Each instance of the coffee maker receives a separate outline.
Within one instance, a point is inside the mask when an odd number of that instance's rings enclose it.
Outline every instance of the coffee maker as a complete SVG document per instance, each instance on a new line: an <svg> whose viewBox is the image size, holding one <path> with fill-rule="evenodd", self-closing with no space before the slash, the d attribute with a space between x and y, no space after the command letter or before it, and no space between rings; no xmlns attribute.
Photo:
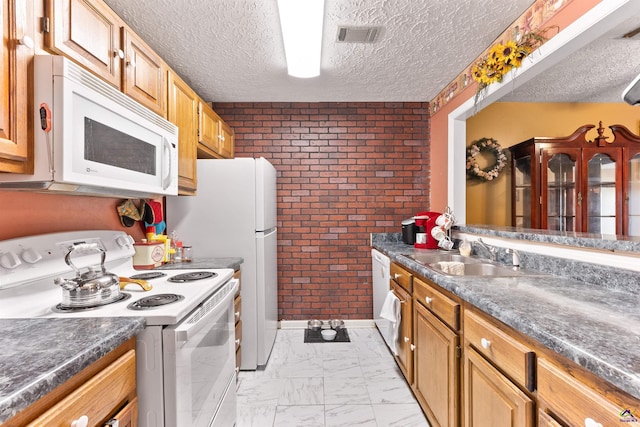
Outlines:
<svg viewBox="0 0 640 427"><path fill-rule="evenodd" d="M436 223L437 218L442 214L438 212L420 212L414 216L416 230L416 234L414 246L415 248L430 249L438 249L438 242L432 235L432 229L437 226Z"/></svg>

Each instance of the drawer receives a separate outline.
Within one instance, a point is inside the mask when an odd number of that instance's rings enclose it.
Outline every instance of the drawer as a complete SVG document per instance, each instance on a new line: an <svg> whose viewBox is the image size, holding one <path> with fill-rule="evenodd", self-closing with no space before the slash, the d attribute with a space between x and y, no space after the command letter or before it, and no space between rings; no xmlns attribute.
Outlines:
<svg viewBox="0 0 640 427"><path fill-rule="evenodd" d="M241 320L236 323L235 330L235 336L236 350L240 347L242 339L242 322Z"/></svg>
<svg viewBox="0 0 640 427"><path fill-rule="evenodd" d="M241 317L241 305L242 307L241 300L242 300L241 296L237 296L234 300L234 310L235 322L236 324L240 321Z"/></svg>
<svg viewBox="0 0 640 427"><path fill-rule="evenodd" d="M403 289L412 294L412 283L413 275L407 270L395 263L391 263L390 270L390 280L394 281L400 285Z"/></svg>
<svg viewBox="0 0 640 427"><path fill-rule="evenodd" d="M131 427L138 427L138 403L137 398L133 398L129 403L110 419L106 426Z"/></svg>
<svg viewBox="0 0 640 427"><path fill-rule="evenodd" d="M618 404L612 402L568 373L565 369L553 364L542 357L538 362L538 397L540 401L540 412L550 408L553 417L557 417L558 425L585 426L585 419L590 418L603 426L621 426L626 425L635 426L640 424L633 422L629 423L620 413L626 409L630 409L635 416L640 403L634 399ZM598 390L603 394L607 392L605 385Z"/></svg>
<svg viewBox="0 0 640 427"><path fill-rule="evenodd" d="M241 355L242 349L240 346L236 351L236 370L239 370L241 365Z"/></svg>
<svg viewBox="0 0 640 427"><path fill-rule="evenodd" d="M548 414L542 410L540 409L538 412L538 422L537 427L563 427L562 425L557 422Z"/></svg>
<svg viewBox="0 0 640 427"><path fill-rule="evenodd" d="M416 300L432 312L451 328L455 331L458 331L460 327L460 304L456 302L431 286L426 282L418 278L414 278L413 283L413 294Z"/></svg>
<svg viewBox="0 0 640 427"><path fill-rule="evenodd" d="M122 407L132 393L135 394L136 382L136 362L134 350L130 350L104 369L33 421L29 426L68 426L83 415L88 416L90 425L95 425L99 422L107 419L115 413L114 409Z"/></svg>
<svg viewBox="0 0 640 427"><path fill-rule="evenodd" d="M464 310L464 339L513 380L530 391L535 390L534 370L535 354L531 349L507 333L477 314L468 310Z"/></svg>

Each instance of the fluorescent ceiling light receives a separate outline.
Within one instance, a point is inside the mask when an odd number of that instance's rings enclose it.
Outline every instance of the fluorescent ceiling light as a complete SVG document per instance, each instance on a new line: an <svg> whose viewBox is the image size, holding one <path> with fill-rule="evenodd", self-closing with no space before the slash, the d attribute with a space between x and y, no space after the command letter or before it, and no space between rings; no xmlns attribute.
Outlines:
<svg viewBox="0 0 640 427"><path fill-rule="evenodd" d="M320 74L320 67L324 6L324 0L278 0L278 7L288 70L288 74L295 77L306 78L315 77Z"/></svg>

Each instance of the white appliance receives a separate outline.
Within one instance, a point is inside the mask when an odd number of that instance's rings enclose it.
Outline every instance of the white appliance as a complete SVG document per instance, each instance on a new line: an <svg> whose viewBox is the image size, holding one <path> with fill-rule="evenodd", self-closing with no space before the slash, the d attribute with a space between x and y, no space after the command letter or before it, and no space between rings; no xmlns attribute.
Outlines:
<svg viewBox="0 0 640 427"><path fill-rule="evenodd" d="M139 427L211 426L226 427L234 425L236 416L235 329L233 302L238 285L231 269L199 270L153 270L137 271L133 269L133 239L122 231L82 231L50 234L0 241L0 317L6 318L99 317L120 317L141 316L146 319L146 328L137 335L137 389L139 405ZM99 306L76 309L61 306L62 288L53 283L56 278L72 279L78 276L64 260L69 248L80 245L99 246L106 255L105 268L107 272L123 277L154 274L163 276L146 279L153 289L146 291L136 285L129 285L122 291L125 299ZM80 251L71 262L83 272L93 266L99 265L100 257L94 253ZM144 310L135 308L148 298L155 308ZM172 301L166 305L159 305L159 300Z"/></svg>
<svg viewBox="0 0 640 427"><path fill-rule="evenodd" d="M381 316L382 309L390 290L390 258L375 249L371 249L372 261L372 277L373 311L374 321L383 338L389 347L394 351L395 347L393 333L393 326L391 321Z"/></svg>
<svg viewBox="0 0 640 427"><path fill-rule="evenodd" d="M34 174L0 174L0 189L18 189L135 198L149 198L161 195L176 195L178 190L178 131L177 127L121 92L62 56L48 55L35 55L34 60Z"/></svg>
<svg viewBox="0 0 640 427"><path fill-rule="evenodd" d="M252 370L266 365L275 339L278 318L277 303L277 239L276 216L276 170L265 158L238 158L218 160L197 160L198 189L196 197L166 197L166 218L168 230L175 230L179 238L193 246L195 257L242 257L244 261L241 266L241 293L243 310L242 317L241 370Z"/></svg>

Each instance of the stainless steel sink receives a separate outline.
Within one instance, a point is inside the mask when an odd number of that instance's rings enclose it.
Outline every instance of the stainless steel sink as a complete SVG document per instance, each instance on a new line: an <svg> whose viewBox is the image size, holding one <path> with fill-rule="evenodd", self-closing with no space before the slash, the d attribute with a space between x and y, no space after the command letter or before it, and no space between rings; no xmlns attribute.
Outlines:
<svg viewBox="0 0 640 427"><path fill-rule="evenodd" d="M453 276L482 276L505 277L512 277L517 276L530 275L529 273L512 267L507 267L479 261L480 262L468 263L463 263L461 267L457 268L450 268L448 271L443 269L443 264L433 263L427 266L441 273Z"/></svg>
<svg viewBox="0 0 640 427"><path fill-rule="evenodd" d="M459 254L451 253L417 253L413 254L404 255L413 259L417 262L426 266L433 263L442 262L462 262L466 264L477 263L483 262L479 259L463 256Z"/></svg>

